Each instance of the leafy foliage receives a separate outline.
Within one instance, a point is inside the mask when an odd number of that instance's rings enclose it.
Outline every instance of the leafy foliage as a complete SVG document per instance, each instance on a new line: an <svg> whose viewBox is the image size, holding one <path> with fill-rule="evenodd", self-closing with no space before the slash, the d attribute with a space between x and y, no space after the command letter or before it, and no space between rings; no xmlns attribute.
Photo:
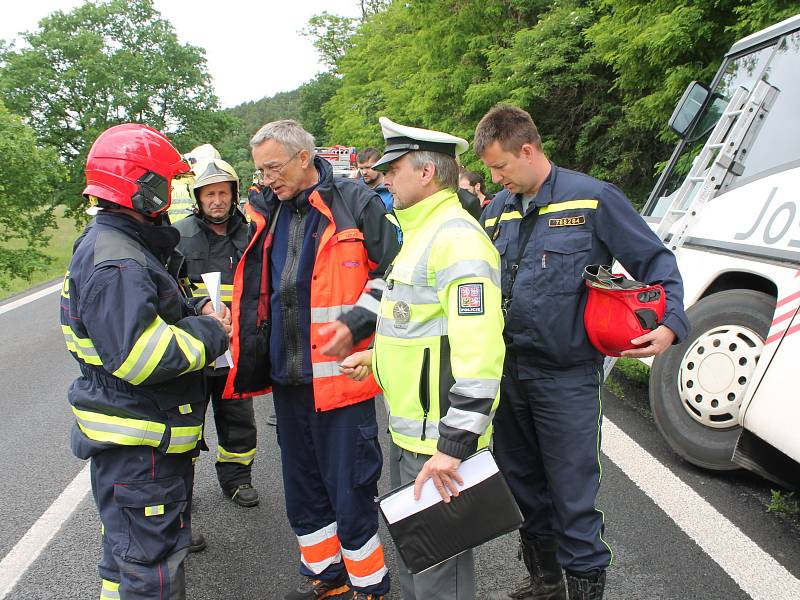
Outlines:
<svg viewBox="0 0 800 600"><path fill-rule="evenodd" d="M24 45L21 49L7 48L0 55L0 94L11 111L27 116L39 143L56 148L67 170L67 179L60 188L60 200L68 202L76 215L80 215L82 171L88 149L98 134L113 124L132 121L146 123L167 133L179 147L190 147L213 136L230 125L224 114L212 112L219 104L213 92L202 49L178 41L171 24L160 17L150 0L111 0L105 3L86 3L67 13L58 11L40 20L37 30L23 34Z"/></svg>
<svg viewBox="0 0 800 600"><path fill-rule="evenodd" d="M366 13L333 63L342 83L321 111L330 140L358 146L382 144L377 118L382 114L400 122L447 131L470 139L481 116L497 102L509 102L527 109L540 127L546 152L555 162L617 183L636 201L643 200L675 139L666 126L668 116L689 81L711 79L725 51L737 39L797 12L797 3L784 0L536 0L394 0L372 14ZM485 170L470 152L461 159L471 170Z"/></svg>
<svg viewBox="0 0 800 600"><path fill-rule="evenodd" d="M318 146L334 145L339 142L329 133L328 124L320 108L334 95L341 85L341 79L332 72L326 72L317 75L313 80L299 87L299 113L298 118L303 127L314 136Z"/></svg>
<svg viewBox="0 0 800 600"><path fill-rule="evenodd" d="M44 231L54 224L54 194L60 170L56 154L53 149L37 147L35 132L22 122L21 118L13 114L0 102L0 201L0 288L11 277L29 278L33 270L45 267L49 261L46 255L38 249L49 239Z"/></svg>
<svg viewBox="0 0 800 600"><path fill-rule="evenodd" d="M263 124L280 119L299 119L300 89L282 93L253 102L247 102L235 107L222 111L229 121L229 126L215 137L204 140L214 145L224 159L234 167L240 179L240 189L243 193L251 182L254 170L250 152L249 141L252 136Z"/></svg>
<svg viewBox="0 0 800 600"><path fill-rule="evenodd" d="M306 27L300 32L311 39L323 62L331 68L335 68L339 60L351 46L350 39L356 27L356 19L323 12L310 18ZM367 9L362 6L362 11Z"/></svg>

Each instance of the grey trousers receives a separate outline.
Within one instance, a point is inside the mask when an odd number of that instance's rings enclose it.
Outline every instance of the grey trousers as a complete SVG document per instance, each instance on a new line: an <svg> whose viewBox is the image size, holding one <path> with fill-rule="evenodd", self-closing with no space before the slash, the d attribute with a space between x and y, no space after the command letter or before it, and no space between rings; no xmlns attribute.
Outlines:
<svg viewBox="0 0 800 600"><path fill-rule="evenodd" d="M398 567L397 571L404 600L474 600L476 596L473 551L469 550L418 575L411 575L398 553L397 557ZM413 481L430 455L418 454L403 449L392 443L390 450L390 483L393 488L406 483Z"/></svg>

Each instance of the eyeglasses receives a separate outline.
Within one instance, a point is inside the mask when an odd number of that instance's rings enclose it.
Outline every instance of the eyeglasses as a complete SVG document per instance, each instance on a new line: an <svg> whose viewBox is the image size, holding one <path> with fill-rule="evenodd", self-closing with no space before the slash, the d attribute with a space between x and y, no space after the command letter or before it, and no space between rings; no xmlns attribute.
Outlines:
<svg viewBox="0 0 800 600"><path fill-rule="evenodd" d="M298 150L285 162L277 166L266 167L258 170L261 174L263 182L274 181L280 176L282 172L289 163L297 157L301 150Z"/></svg>

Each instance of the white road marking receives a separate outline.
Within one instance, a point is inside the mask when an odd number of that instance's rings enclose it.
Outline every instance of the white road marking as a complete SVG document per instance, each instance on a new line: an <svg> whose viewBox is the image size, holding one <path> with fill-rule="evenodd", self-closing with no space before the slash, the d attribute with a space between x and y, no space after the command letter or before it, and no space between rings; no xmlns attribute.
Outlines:
<svg viewBox="0 0 800 600"><path fill-rule="evenodd" d="M604 419L602 451L641 489L754 600L800 599L800 581L757 545L724 516L608 419ZM0 600L5 598L90 491L89 467L88 463L0 563Z"/></svg>
<svg viewBox="0 0 800 600"><path fill-rule="evenodd" d="M749 595L755 600L800 599L800 581L764 551L698 494L611 422L604 418L602 451L642 490Z"/></svg>
<svg viewBox="0 0 800 600"><path fill-rule="evenodd" d="M3 314L24 305L39 299L50 294L61 290L62 286L62 283L58 283L13 301L0 307L0 314Z"/></svg>
<svg viewBox="0 0 800 600"><path fill-rule="evenodd" d="M0 600L4 598L14 587L30 566L37 558L86 496L90 489L89 466L88 462L79 473L12 549L0 562Z"/></svg>

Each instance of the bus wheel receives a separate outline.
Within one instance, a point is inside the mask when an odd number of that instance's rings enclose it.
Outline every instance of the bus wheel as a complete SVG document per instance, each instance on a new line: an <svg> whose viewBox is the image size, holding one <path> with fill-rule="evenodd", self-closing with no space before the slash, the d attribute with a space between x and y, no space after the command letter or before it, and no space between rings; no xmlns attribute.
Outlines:
<svg viewBox="0 0 800 600"><path fill-rule="evenodd" d="M750 290L728 290L703 298L686 312L692 327L687 339L656 357L651 370L650 383L650 402L656 426L675 452L695 465L714 470L731 470L739 468L730 461L741 429L739 422L740 408L770 327L776 300L770 295Z"/></svg>

